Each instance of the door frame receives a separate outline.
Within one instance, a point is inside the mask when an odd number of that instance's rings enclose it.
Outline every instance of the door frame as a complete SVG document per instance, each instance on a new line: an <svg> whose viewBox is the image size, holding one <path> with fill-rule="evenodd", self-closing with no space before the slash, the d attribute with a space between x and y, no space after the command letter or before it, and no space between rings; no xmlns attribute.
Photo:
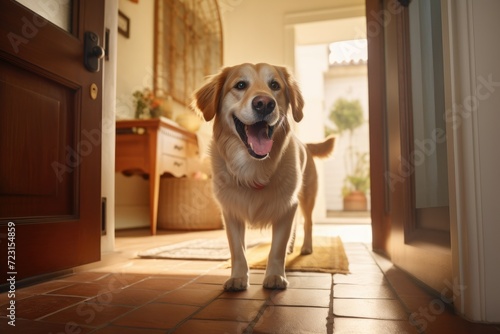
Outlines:
<svg viewBox="0 0 500 334"><path fill-rule="evenodd" d="M443 16L443 37L445 68L445 96L447 129L448 137L449 189L453 275L453 284L457 291L454 297L455 310L471 321L498 322L500 318L499 306L498 271L496 234L489 235L488 218L484 217L483 210L488 207L482 198L484 191L481 181L481 165L488 163L487 158L479 156L481 141L479 134L481 130L479 124L481 111L486 110L477 105L467 111L467 100L482 100L485 86L481 91L481 73L478 67L478 53L488 48L476 46L474 27L483 17L474 6L481 7L483 12L497 13L492 3L488 8L484 2L480 3L469 0L441 0ZM499 93L487 91L494 95Z"/></svg>
<svg viewBox="0 0 500 334"><path fill-rule="evenodd" d="M383 27L380 23L378 15L384 11L383 0L366 0L365 7L365 14L367 22L368 58L369 123L370 156L371 215L372 225L372 246L373 250L391 259L391 218L389 214L386 185L384 175L387 168L387 155L385 150L387 143L386 117L384 112L386 108L385 94L385 53L384 49L385 41Z"/></svg>

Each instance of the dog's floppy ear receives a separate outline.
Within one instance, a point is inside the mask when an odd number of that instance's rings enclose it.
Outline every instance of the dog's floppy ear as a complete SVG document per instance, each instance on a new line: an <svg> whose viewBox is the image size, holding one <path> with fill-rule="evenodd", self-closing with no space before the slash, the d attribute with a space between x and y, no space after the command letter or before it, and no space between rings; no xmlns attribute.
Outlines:
<svg viewBox="0 0 500 334"><path fill-rule="evenodd" d="M194 92L193 97L192 106L203 114L204 119L208 121L212 120L215 116L217 111L218 110L223 88L229 69L228 68L224 68L217 74L213 76L200 88Z"/></svg>
<svg viewBox="0 0 500 334"><path fill-rule="evenodd" d="M300 122L303 117L303 112L304 102L303 97L297 82L288 71L285 67L281 67L277 66L278 71L280 74L286 85L286 95L290 104L292 112L293 117L296 122Z"/></svg>

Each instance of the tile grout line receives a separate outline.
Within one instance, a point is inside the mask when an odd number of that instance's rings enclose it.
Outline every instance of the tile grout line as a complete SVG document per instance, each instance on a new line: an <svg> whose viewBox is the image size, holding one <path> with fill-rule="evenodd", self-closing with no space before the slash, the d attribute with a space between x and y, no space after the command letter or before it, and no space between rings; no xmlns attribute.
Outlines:
<svg viewBox="0 0 500 334"><path fill-rule="evenodd" d="M44 320L46 318L57 313L65 310L80 304L85 303L104 294L104 293L93 296L80 296L70 295L50 294L50 292L47 292L43 295L58 296L83 297L84 299L74 304L38 318L33 321L36 321L48 323L52 323L52 322ZM109 276L118 275L115 273L109 273L109 275L106 275L96 280L83 282L74 282L74 284L68 286L72 286L80 284L91 284L99 281L99 280ZM147 279L151 277L149 276L136 282L128 284L116 290L122 290ZM131 306L130 310L112 320L115 320L119 318L132 312L140 307L136 306ZM106 323L101 326L94 327L96 330L106 326L111 323ZM161 297L162 296L158 296L157 299Z"/></svg>
<svg viewBox="0 0 500 334"><path fill-rule="evenodd" d="M174 327L167 330L167 333L173 333L180 327L188 321L193 319L194 316L199 313L211 304L214 300L219 299L219 297L225 293L223 289L218 295L209 301L203 306L199 308L196 312L194 312L176 324ZM164 294L165 295L166 295L174 291L180 290L182 288L209 274L212 270L219 269L224 263L225 262L218 264L211 268L207 269L201 274L200 274L190 281L182 286L176 289ZM161 298L159 297L154 300Z"/></svg>
<svg viewBox="0 0 500 334"><path fill-rule="evenodd" d="M194 315L195 316L202 311L211 304L214 300L219 299L219 298L224 292L225 291L221 291L218 295L209 301L204 305L200 307L199 308L199 309L180 321L174 326L171 328L167 329L167 333L174 333L176 330L187 322L193 319Z"/></svg>
<svg viewBox="0 0 500 334"><path fill-rule="evenodd" d="M380 263L374 255L374 252L368 248L368 245L364 244L365 247L369 254L376 264L383 275L384 276L384 280L386 281L389 288L393 293L396 297L396 299L405 312L408 318L408 319L405 320L408 321L410 317L412 312L403 301L400 295L394 287L394 285L392 281L388 278L385 271L382 267ZM419 328L415 328L418 333L421 334L425 334L425 331L421 331ZM396 267L395 267L398 271L400 269Z"/></svg>
<svg viewBox="0 0 500 334"><path fill-rule="evenodd" d="M168 294L181 289L192 283L198 279L206 275L215 268L210 268L205 271L184 284L180 286L173 290L164 291L157 296L157 297L150 301L141 305L137 305L130 307L130 310L112 319L112 322L108 322L100 326L96 326L92 331L101 329L124 317L140 308L153 303L164 296ZM79 297L83 297L83 299L75 303L63 308L35 319L32 321L46 322L44 319L59 312L63 311L72 307L79 304L86 303L91 300L101 295L101 294L94 296L80 296L68 295L50 294L50 291L39 295L62 296ZM156 275L149 275L140 280L121 287L120 291L126 288L128 288L136 284L148 280ZM97 282L101 279L91 281L83 282L75 282L71 286L79 284L88 283L93 283ZM107 277L111 275L117 275L117 273L111 273L103 277ZM200 311L196 311L193 315L199 312ZM126 273L118 273L121 274L128 274ZM183 320L192 318L190 317Z"/></svg>
<svg viewBox="0 0 500 334"><path fill-rule="evenodd" d="M334 295L334 276L332 273L331 278L330 301L329 305L329 309L326 326L327 330L327 334L333 334L334 332L334 315L333 311Z"/></svg>
<svg viewBox="0 0 500 334"><path fill-rule="evenodd" d="M47 296L64 297L71 297L82 298L82 300L68 306L42 316L35 319L32 321L48 322L43 320L44 319L59 312L63 311L81 303L85 303L101 295L91 296L68 295L60 294L53 293L58 290L75 286L79 284L90 284L106 277L113 275L113 273L109 273L108 275L105 275L96 280L90 281L81 282L69 281L64 281L64 277L71 277L72 275L65 276L61 279L57 279L57 281L69 282L68 286L62 288L58 288L33 295L35 296L39 296L43 295ZM49 282L51 281L46 281Z"/></svg>
<svg viewBox="0 0 500 334"><path fill-rule="evenodd" d="M257 313L254 319L250 322L246 328L242 333L245 334L249 334L253 333L253 330L256 325L263 315L268 306L272 305L272 298L275 293L280 291L282 290L273 290L273 291L265 301Z"/></svg>
<svg viewBox="0 0 500 334"><path fill-rule="evenodd" d="M217 268L211 268L207 269L200 274L195 277L184 284L172 290L164 291L152 300L146 303L139 306L134 307L132 310L113 319L113 322L117 321L117 320L122 318L130 313L135 311L147 305L153 304L159 299L173 292L180 290L185 287L194 282L200 278L206 275L211 271ZM206 305L184 319L179 322L172 328L166 329L167 333L170 333L174 331L184 323L192 318L196 314L200 311L215 299L220 296L220 294L213 299ZM133 284L135 284L146 280L156 275L152 275L148 277ZM108 326L113 323L107 323L98 329ZM169 302L164 304L170 304Z"/></svg>

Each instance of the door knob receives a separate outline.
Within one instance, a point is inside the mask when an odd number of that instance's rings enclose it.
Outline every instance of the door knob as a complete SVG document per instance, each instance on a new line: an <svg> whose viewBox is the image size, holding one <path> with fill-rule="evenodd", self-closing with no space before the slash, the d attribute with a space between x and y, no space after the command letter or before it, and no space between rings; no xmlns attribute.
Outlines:
<svg viewBox="0 0 500 334"><path fill-rule="evenodd" d="M100 69L100 59L104 58L105 52L103 48L99 44L99 36L93 32L87 31L84 35L84 64L87 70L91 72L98 72Z"/></svg>
<svg viewBox="0 0 500 334"><path fill-rule="evenodd" d="M95 58L100 59L104 58L105 54L105 51L101 46L97 45L93 47L91 51L92 56L97 57Z"/></svg>

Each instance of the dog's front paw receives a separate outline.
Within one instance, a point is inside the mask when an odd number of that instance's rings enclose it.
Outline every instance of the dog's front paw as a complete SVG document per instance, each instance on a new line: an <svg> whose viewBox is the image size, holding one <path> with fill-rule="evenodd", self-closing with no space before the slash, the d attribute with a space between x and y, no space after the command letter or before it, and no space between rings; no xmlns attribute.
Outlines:
<svg viewBox="0 0 500 334"><path fill-rule="evenodd" d="M263 284L264 288L271 289L286 289L288 284L288 282L284 276L276 275L270 275L266 277L265 278Z"/></svg>
<svg viewBox="0 0 500 334"><path fill-rule="evenodd" d="M224 290L227 291L239 291L246 290L249 284L248 279L247 277L231 277L231 278L227 280L224 284Z"/></svg>

